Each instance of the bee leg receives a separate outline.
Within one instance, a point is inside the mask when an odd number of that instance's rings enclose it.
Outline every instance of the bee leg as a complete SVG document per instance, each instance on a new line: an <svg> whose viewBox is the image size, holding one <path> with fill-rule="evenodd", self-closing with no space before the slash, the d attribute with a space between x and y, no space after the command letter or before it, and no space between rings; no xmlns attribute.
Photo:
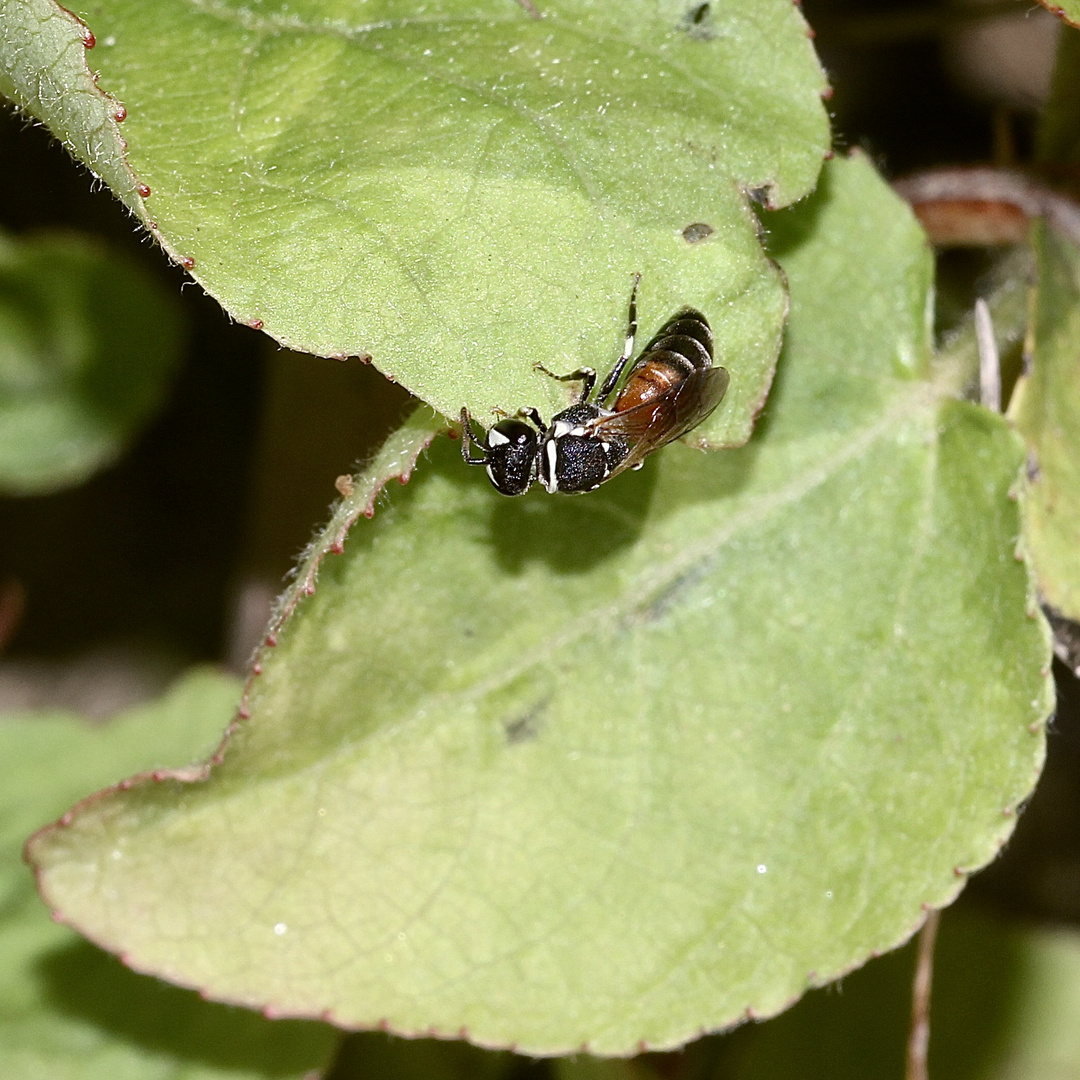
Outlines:
<svg viewBox="0 0 1080 1080"><path fill-rule="evenodd" d="M596 380L596 371L591 368L583 367L564 375L557 375L539 363L535 363L534 368L559 381L582 381L583 387L579 402L584 402L590 396Z"/></svg>
<svg viewBox="0 0 1080 1080"><path fill-rule="evenodd" d="M462 407L460 419L462 430L462 440L461 449L463 460L470 465L482 465L487 463L487 454L482 447L478 447L482 455L480 458L473 458L472 453L473 447L479 442L473 433L472 422L466 407Z"/></svg>
<svg viewBox="0 0 1080 1080"><path fill-rule="evenodd" d="M597 404L603 405L611 395L627 363L633 355L637 326L636 294L640 280L641 274L636 272L629 305L627 331L623 351L603 383L597 396Z"/></svg>
<svg viewBox="0 0 1080 1080"><path fill-rule="evenodd" d="M528 408L523 408L518 410L517 416L527 419L536 427L541 435L547 434L547 426L542 420L537 409L533 407Z"/></svg>

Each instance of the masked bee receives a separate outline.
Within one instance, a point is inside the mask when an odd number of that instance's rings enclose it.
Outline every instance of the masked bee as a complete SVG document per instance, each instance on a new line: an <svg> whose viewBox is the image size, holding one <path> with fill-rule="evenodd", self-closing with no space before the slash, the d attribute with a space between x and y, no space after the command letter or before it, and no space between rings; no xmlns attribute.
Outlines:
<svg viewBox="0 0 1080 1080"><path fill-rule="evenodd" d="M681 309L662 326L634 363L612 406L607 405L632 354L637 330L636 295L640 275L636 276L630 300L625 348L591 401L597 372L587 367L559 377L537 364L539 369L561 381L581 381L582 389L578 402L554 416L548 426L533 407L491 426L482 442L475 436L467 409L461 409L462 455L467 464L484 466L493 485L502 495L521 495L538 479L549 493L581 493L593 490L623 470L640 468L647 455L692 430L710 415L723 398L729 383L728 371L713 364L713 336L704 314L692 308Z"/></svg>

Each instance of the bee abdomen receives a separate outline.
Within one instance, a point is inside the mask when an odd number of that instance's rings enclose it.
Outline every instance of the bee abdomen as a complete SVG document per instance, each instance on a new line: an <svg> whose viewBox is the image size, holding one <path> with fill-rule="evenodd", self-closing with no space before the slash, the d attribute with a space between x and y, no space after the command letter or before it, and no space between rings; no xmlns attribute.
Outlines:
<svg viewBox="0 0 1080 1080"><path fill-rule="evenodd" d="M710 327L704 315L696 310L687 308L677 313L664 324L644 349L638 363L646 361L653 352L668 351L682 355L695 367L711 367L713 355L713 339Z"/></svg>
<svg viewBox="0 0 1080 1080"><path fill-rule="evenodd" d="M666 350L645 354L633 368L613 407L616 412L624 411L659 397L684 381L696 365L681 353Z"/></svg>
<svg viewBox="0 0 1080 1080"><path fill-rule="evenodd" d="M632 369L614 405L615 412L622 412L662 396L687 379L694 370L708 368L712 363L712 335L705 316L693 309L684 309L668 320L645 348Z"/></svg>

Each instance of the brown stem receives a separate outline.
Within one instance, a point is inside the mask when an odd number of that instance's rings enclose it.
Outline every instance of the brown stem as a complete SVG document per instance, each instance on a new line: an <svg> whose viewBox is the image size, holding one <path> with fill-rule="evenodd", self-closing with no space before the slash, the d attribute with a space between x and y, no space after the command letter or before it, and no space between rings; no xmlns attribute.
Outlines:
<svg viewBox="0 0 1080 1080"><path fill-rule="evenodd" d="M927 1062L930 1031L930 1002L935 942L941 913L934 909L928 915L919 935L917 960L913 982L911 1027L908 1041L905 1080L928 1080Z"/></svg>
<svg viewBox="0 0 1080 1080"><path fill-rule="evenodd" d="M898 194L910 203L933 243L941 246L956 245L990 246L1023 242L1033 219L1044 216L1050 225L1080 247L1080 206L1072 199L1020 171L985 167L951 167L924 171L901 179L893 185Z"/></svg>

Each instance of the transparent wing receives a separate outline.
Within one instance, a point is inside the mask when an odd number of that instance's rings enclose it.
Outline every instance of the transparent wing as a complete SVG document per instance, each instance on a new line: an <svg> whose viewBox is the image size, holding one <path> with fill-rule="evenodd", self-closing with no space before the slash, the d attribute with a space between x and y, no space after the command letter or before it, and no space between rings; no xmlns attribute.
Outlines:
<svg viewBox="0 0 1080 1080"><path fill-rule="evenodd" d="M626 459L613 471L612 475L633 467L654 451L687 433L707 418L723 399L729 384L729 373L723 367L709 367L695 370L682 382L666 393L633 408L597 419L592 425L592 432L601 438L606 434L619 435L631 444L631 450Z"/></svg>

